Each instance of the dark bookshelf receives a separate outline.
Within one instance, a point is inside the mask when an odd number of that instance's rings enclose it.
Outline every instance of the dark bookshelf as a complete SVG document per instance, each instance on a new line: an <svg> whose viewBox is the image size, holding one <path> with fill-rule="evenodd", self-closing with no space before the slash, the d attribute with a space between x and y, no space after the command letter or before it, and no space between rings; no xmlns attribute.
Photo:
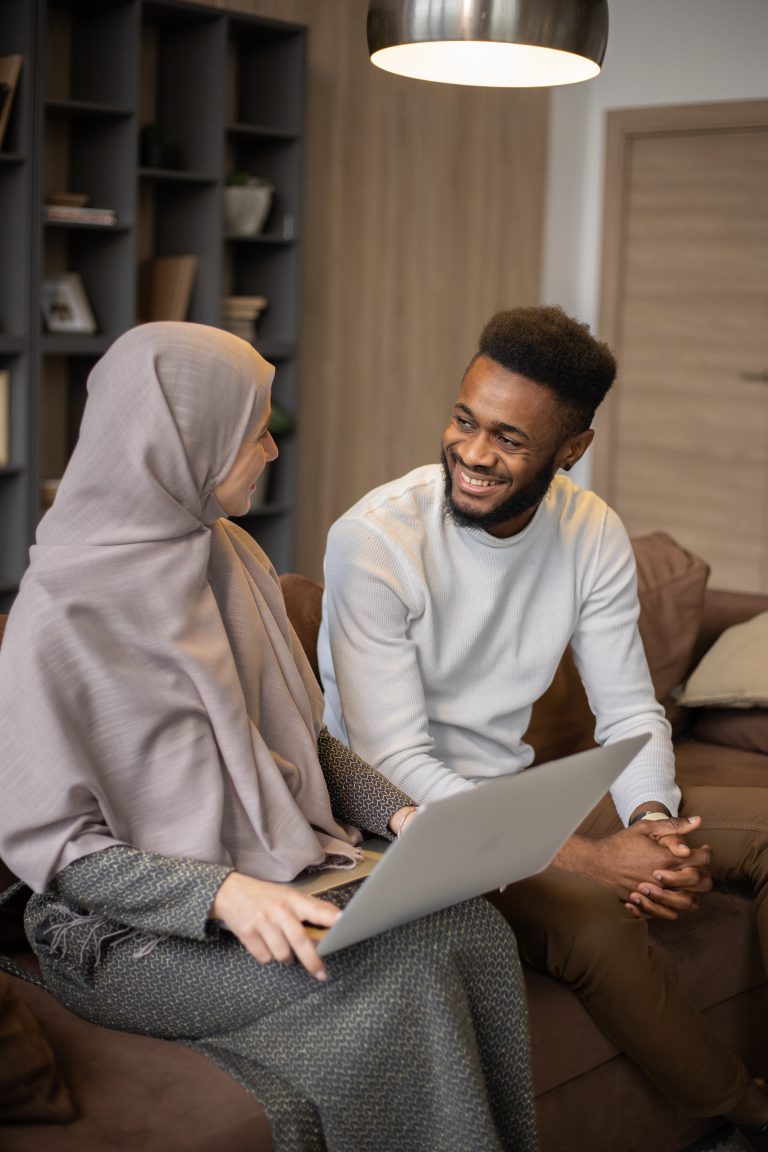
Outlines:
<svg viewBox="0 0 768 1152"><path fill-rule="evenodd" d="M11 463L0 469L0 612L8 609L24 570L37 523L44 510L43 483L59 477L76 442L90 369L118 335L141 320L140 269L159 256L196 255L199 264L187 319L217 326L221 324L221 297L235 294L267 296L268 306L258 320L255 346L276 365L275 401L296 415L298 392L301 188L303 178L306 28L182 0L2 0L0 7L0 55L21 54L23 63L0 156L0 369L9 371ZM266 502L240 521L266 550L280 572L295 566L296 440L291 433L280 439L280 457L270 468ZM40 305L41 281L68 271L79 273L99 330L93 334L46 332ZM223 191L231 172L238 170L269 181L275 190L263 232L251 238L224 234ZM63 192L87 195L89 206L115 210L116 224L46 219L42 208L49 195ZM163 140L164 151L147 152L152 135Z"/></svg>

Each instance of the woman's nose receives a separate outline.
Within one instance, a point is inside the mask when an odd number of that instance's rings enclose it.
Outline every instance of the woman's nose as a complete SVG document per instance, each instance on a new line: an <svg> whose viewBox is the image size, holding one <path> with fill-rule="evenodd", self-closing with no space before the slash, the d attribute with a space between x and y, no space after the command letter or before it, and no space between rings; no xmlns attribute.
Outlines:
<svg viewBox="0 0 768 1152"><path fill-rule="evenodd" d="M271 433L268 434L265 445L267 459L271 461L278 457L279 451L277 445Z"/></svg>

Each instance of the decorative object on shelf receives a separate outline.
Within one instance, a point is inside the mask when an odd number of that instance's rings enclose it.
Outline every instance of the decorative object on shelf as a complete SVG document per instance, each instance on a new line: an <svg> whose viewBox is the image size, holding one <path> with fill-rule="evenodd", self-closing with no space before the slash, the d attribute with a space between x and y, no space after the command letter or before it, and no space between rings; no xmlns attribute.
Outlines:
<svg viewBox="0 0 768 1152"><path fill-rule="evenodd" d="M370 0L367 24L369 49L372 62L381 69L410 77L446 83L500 87L532 87L568 84L591 79L600 73L608 38L608 0L471 0L449 3L444 0Z"/></svg>
<svg viewBox="0 0 768 1152"><path fill-rule="evenodd" d="M100 208L87 206L88 198L86 194L64 193L55 193L46 197L43 209L43 217L46 221L70 223L80 223L101 226L114 226L117 222L117 214L115 210L110 208Z"/></svg>
<svg viewBox="0 0 768 1152"><path fill-rule="evenodd" d="M239 296L235 295L222 297L222 328L250 342L256 338L256 322L260 314L267 307L267 299L263 296Z"/></svg>
<svg viewBox="0 0 768 1152"><path fill-rule="evenodd" d="M56 205L74 208L81 208L85 207L89 204L90 198L87 193L80 193L64 191L59 191L46 194L45 199L45 205Z"/></svg>
<svg viewBox="0 0 768 1152"><path fill-rule="evenodd" d="M180 146L171 133L160 124L145 124L140 133L140 163L142 167L157 169L178 169L182 167L182 155Z"/></svg>
<svg viewBox="0 0 768 1152"><path fill-rule="evenodd" d="M245 172L234 172L229 177L224 192L224 215L226 232L234 236L254 236L262 230L271 206L274 190L273 186L268 182Z"/></svg>
<svg viewBox="0 0 768 1152"><path fill-rule="evenodd" d="M3 141L7 127L14 96L23 59L21 55L13 54L0 57L0 148Z"/></svg>
<svg viewBox="0 0 768 1152"><path fill-rule="evenodd" d="M10 461L10 375L8 370L4 369L0 371L0 466L7 466Z"/></svg>
<svg viewBox="0 0 768 1152"><path fill-rule="evenodd" d="M187 319L199 262L198 257L194 255L181 255L177 256L159 257L149 262L146 268L142 270L148 281L147 306L142 311L150 321L168 320L173 321L183 321Z"/></svg>
<svg viewBox="0 0 768 1152"><path fill-rule="evenodd" d="M96 323L80 275L74 272L68 272L43 280L41 287L41 305L47 331L51 333L80 333L91 334L96 331Z"/></svg>
<svg viewBox="0 0 768 1152"><path fill-rule="evenodd" d="M43 510L50 508L54 501L60 482L59 478L45 479L40 482L40 499Z"/></svg>

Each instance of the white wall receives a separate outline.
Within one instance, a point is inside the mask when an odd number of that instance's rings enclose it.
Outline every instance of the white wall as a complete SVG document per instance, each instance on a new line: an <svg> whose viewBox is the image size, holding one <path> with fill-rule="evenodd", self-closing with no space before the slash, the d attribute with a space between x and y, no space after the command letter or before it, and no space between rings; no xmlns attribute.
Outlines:
<svg viewBox="0 0 768 1152"><path fill-rule="evenodd" d="M611 108L746 99L768 98L768 0L609 0L609 39L603 70L594 81L552 90L550 125L548 188L544 238L542 302L558 304L597 330L603 174L604 113ZM590 482L588 456L572 474L582 485Z"/></svg>

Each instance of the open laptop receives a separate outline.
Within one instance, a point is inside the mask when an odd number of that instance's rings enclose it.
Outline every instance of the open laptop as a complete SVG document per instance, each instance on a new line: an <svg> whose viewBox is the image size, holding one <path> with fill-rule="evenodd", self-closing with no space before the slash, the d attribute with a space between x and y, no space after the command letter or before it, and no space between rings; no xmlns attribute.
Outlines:
<svg viewBox="0 0 768 1152"><path fill-rule="evenodd" d="M317 952L323 956L401 924L544 870L571 834L646 743L650 735L643 734L519 772L425 806L409 822L403 836L392 843L382 840L364 842L365 859L355 869L342 872L323 872L294 883L301 891L332 899L340 889L355 884L354 893L331 929L307 929L319 942Z"/></svg>

